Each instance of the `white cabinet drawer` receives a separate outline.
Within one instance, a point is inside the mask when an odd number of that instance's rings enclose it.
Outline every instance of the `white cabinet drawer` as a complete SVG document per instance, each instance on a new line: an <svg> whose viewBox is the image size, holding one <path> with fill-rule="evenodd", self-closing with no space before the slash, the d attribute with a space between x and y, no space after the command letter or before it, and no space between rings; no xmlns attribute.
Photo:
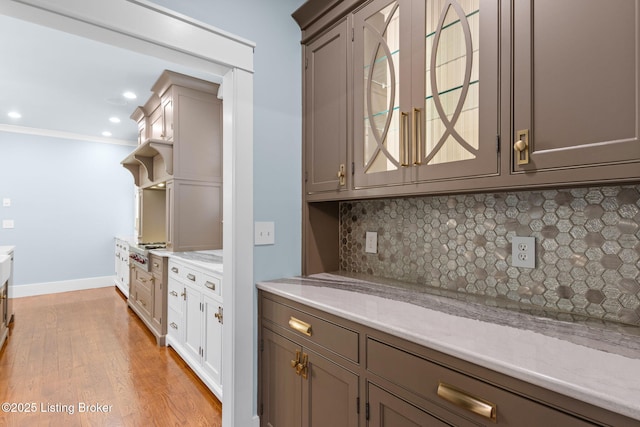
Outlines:
<svg viewBox="0 0 640 427"><path fill-rule="evenodd" d="M175 340L180 343L183 341L184 332L183 331L183 320L182 313L177 311L170 306L168 309L168 321L167 334Z"/></svg>
<svg viewBox="0 0 640 427"><path fill-rule="evenodd" d="M188 283L203 288L203 292L207 291L219 296L221 295L221 286L222 282L221 277L213 273L204 271L193 266L181 262L174 259L169 259L169 277L177 279L184 283Z"/></svg>
<svg viewBox="0 0 640 427"><path fill-rule="evenodd" d="M173 278L169 278L168 285L168 307L173 310L182 315L183 310L184 294L184 285L179 281Z"/></svg>

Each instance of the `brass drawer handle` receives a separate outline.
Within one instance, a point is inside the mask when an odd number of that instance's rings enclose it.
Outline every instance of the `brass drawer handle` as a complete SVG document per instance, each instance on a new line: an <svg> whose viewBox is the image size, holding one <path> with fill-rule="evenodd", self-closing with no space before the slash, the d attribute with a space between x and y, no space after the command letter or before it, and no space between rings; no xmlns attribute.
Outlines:
<svg viewBox="0 0 640 427"><path fill-rule="evenodd" d="M291 316L288 323L291 328L299 332L308 336L312 336L312 329L311 325L296 318L292 316Z"/></svg>
<svg viewBox="0 0 640 427"><path fill-rule="evenodd" d="M156 268L160 267L159 266L159 264L155 262L154 261L153 266Z"/></svg>
<svg viewBox="0 0 640 427"><path fill-rule="evenodd" d="M206 287L212 290L215 290L216 288L216 287L215 283L209 282L211 281L206 281L205 284Z"/></svg>
<svg viewBox="0 0 640 427"><path fill-rule="evenodd" d="M173 328L177 330L178 328L177 324L173 322L172 323L171 321L170 326Z"/></svg>
<svg viewBox="0 0 640 427"><path fill-rule="evenodd" d="M171 291L170 294L171 295L175 297L179 296L178 295L176 291Z"/></svg>
<svg viewBox="0 0 640 427"><path fill-rule="evenodd" d="M176 267L172 267L171 270L172 272L177 273L179 272L179 269Z"/></svg>
<svg viewBox="0 0 640 427"><path fill-rule="evenodd" d="M187 273L187 278L192 281L195 281L196 279L195 275L191 274L190 272L188 275Z"/></svg>
<svg viewBox="0 0 640 427"><path fill-rule="evenodd" d="M497 408L495 404L468 394L464 391L453 386L440 382L437 391L437 395L443 399L457 406L489 419L495 421L497 417Z"/></svg>

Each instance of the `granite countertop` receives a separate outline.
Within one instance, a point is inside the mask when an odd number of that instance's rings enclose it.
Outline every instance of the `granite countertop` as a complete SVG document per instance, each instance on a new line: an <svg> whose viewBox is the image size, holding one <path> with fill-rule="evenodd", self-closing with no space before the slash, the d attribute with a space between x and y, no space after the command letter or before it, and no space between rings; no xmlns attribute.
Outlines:
<svg viewBox="0 0 640 427"><path fill-rule="evenodd" d="M171 252L163 250L152 250L149 252L163 256L167 256L170 258L174 258L188 263L194 266L202 268L215 273L222 274L223 272L223 250L217 250L194 251L182 252Z"/></svg>
<svg viewBox="0 0 640 427"><path fill-rule="evenodd" d="M400 337L433 349L638 420L640 415L640 328L561 313L547 312L503 300L491 299L424 287L362 275L325 273L306 277L298 277L257 283L258 288Z"/></svg>

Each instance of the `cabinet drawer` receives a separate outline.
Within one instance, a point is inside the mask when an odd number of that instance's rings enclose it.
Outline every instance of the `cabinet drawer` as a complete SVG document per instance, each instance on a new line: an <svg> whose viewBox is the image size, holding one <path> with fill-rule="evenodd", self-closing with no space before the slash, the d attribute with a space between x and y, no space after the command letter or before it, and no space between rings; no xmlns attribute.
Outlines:
<svg viewBox="0 0 640 427"><path fill-rule="evenodd" d="M587 426L594 425L542 404L437 364L417 355L397 348L374 339L367 338L366 369L421 398L431 402L436 402L455 414L461 415L479 422L487 422L505 426L538 426L542 425ZM470 406L478 412L486 412L486 417L472 412ZM490 412L496 416L491 420Z"/></svg>
<svg viewBox="0 0 640 427"><path fill-rule="evenodd" d="M180 282L174 279L169 279L168 288L168 307L173 310L182 315L182 310L184 299L184 291L185 293L184 285Z"/></svg>
<svg viewBox="0 0 640 427"><path fill-rule="evenodd" d="M163 274L163 267L165 260L165 258L155 255L151 254L149 260L151 268L151 272L154 274L158 275L159 279L164 279Z"/></svg>
<svg viewBox="0 0 640 427"><path fill-rule="evenodd" d="M205 289L202 290L211 292L216 295L221 295L221 285L222 281L220 277L211 273L206 273L198 269L182 263L176 262L173 260L169 260L169 277L175 278L187 283L194 284Z"/></svg>
<svg viewBox="0 0 640 427"><path fill-rule="evenodd" d="M152 304L152 295L150 291L142 287L136 287L136 298L135 302L137 306L141 309L144 315L149 318L151 317L153 309Z"/></svg>
<svg viewBox="0 0 640 427"><path fill-rule="evenodd" d="M283 304L278 303L267 298L264 298L262 304L262 315L263 319L267 320L304 338L342 356L356 363L359 363L359 353L358 349L359 335L357 332Z"/></svg>
<svg viewBox="0 0 640 427"><path fill-rule="evenodd" d="M143 289L151 295L151 291L153 284L153 279L154 281L153 275L149 273L142 270L138 268L133 268L133 278L136 283L136 289Z"/></svg>
<svg viewBox="0 0 640 427"><path fill-rule="evenodd" d="M178 342L182 342L182 313L175 310L171 307L169 307L168 312L167 328L167 332L171 337L175 338Z"/></svg>

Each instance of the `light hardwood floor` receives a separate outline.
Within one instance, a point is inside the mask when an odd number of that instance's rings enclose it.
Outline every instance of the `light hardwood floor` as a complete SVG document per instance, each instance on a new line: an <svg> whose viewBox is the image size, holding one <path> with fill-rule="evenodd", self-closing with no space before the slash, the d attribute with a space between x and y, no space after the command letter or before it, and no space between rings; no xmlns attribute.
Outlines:
<svg viewBox="0 0 640 427"><path fill-rule="evenodd" d="M36 410L32 413L20 412L6 412L5 404L0 413L0 426L221 426L221 404L171 348L156 347L155 340L135 314L128 308L122 295L113 287L105 288L15 299L14 303L15 321L11 328L9 337L0 353L0 403L12 404L10 410ZM90 412L100 408L88 406L98 404L106 412Z"/></svg>

